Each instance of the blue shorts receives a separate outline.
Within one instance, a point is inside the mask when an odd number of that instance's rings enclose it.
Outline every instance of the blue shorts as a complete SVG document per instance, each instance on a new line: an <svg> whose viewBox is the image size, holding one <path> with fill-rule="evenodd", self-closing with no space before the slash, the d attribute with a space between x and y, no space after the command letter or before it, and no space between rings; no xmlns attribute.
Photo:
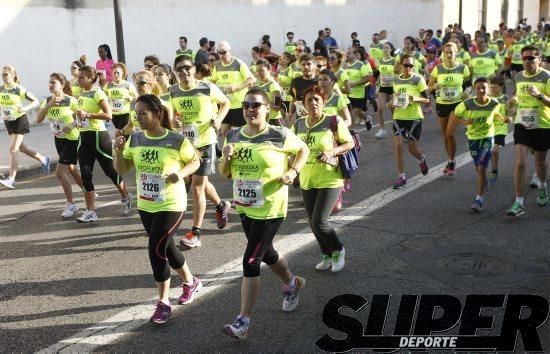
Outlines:
<svg viewBox="0 0 550 354"><path fill-rule="evenodd" d="M468 145L470 153L473 159L474 163L476 167L481 166L487 168L492 156L492 150L494 141L493 137L488 137L490 138L486 138L474 140L468 140Z"/></svg>

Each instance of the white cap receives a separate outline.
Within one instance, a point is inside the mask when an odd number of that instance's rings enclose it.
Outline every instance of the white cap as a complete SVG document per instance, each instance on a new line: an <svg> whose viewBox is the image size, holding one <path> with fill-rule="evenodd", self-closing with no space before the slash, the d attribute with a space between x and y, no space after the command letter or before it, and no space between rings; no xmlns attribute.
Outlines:
<svg viewBox="0 0 550 354"><path fill-rule="evenodd" d="M226 51L230 51L231 49L231 47L228 42L228 41L223 40L225 41L220 41L220 43L218 45L218 50Z"/></svg>

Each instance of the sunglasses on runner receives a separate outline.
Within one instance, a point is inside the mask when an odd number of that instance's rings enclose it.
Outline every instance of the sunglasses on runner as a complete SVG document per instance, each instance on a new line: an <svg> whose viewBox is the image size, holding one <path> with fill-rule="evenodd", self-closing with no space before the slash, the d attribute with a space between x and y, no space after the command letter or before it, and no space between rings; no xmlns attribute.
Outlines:
<svg viewBox="0 0 550 354"><path fill-rule="evenodd" d="M414 64L404 63L406 64L403 64L404 67L409 68L413 68L414 66Z"/></svg>
<svg viewBox="0 0 550 354"><path fill-rule="evenodd" d="M259 109L262 105L266 105L265 103L259 102L253 102L243 101L242 104L242 108L246 110L250 108L254 109L255 110Z"/></svg>
<svg viewBox="0 0 550 354"><path fill-rule="evenodd" d="M337 60L337 57L334 57L333 56L329 57L329 59L330 61Z"/></svg>
<svg viewBox="0 0 550 354"><path fill-rule="evenodd" d="M523 56L522 59L524 61L532 61L538 57L530 55L528 56Z"/></svg>
<svg viewBox="0 0 550 354"><path fill-rule="evenodd" d="M137 82L137 85L144 85L149 83L149 82L145 80L141 80Z"/></svg>
<svg viewBox="0 0 550 354"><path fill-rule="evenodd" d="M10 73L2 73L2 77L7 77L9 74Z"/></svg>
<svg viewBox="0 0 550 354"><path fill-rule="evenodd" d="M184 65L176 67L176 71L179 72L187 71L187 72L191 71L194 66Z"/></svg>
<svg viewBox="0 0 550 354"><path fill-rule="evenodd" d="M151 64L144 64L144 68L149 69L153 68L155 66Z"/></svg>
<svg viewBox="0 0 550 354"><path fill-rule="evenodd" d="M75 70L78 69L78 66L74 65L76 66L71 66L71 69Z"/></svg>
<svg viewBox="0 0 550 354"><path fill-rule="evenodd" d="M224 55L228 52L226 51L218 51L218 54L223 55Z"/></svg>
<svg viewBox="0 0 550 354"><path fill-rule="evenodd" d="M324 67L326 65L321 64L317 64L317 68L319 68L319 69Z"/></svg>

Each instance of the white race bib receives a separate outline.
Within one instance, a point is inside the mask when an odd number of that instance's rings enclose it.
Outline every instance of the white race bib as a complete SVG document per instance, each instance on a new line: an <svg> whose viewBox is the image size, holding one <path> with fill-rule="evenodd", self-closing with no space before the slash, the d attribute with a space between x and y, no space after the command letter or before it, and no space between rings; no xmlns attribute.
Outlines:
<svg viewBox="0 0 550 354"><path fill-rule="evenodd" d="M77 123L77 127L83 129L89 129L90 125L89 122L90 124L89 120L84 118L82 119L77 118L76 123Z"/></svg>
<svg viewBox="0 0 550 354"><path fill-rule="evenodd" d="M155 202L163 202L165 199L165 194L166 184L165 179L162 174L154 173L148 173L142 172L140 173L139 190L139 198L145 200Z"/></svg>
<svg viewBox="0 0 550 354"><path fill-rule="evenodd" d="M15 114L15 107L12 106L8 107L4 106L1 110L3 119L7 121L12 121L16 119Z"/></svg>
<svg viewBox="0 0 550 354"><path fill-rule="evenodd" d="M53 134L57 137L62 137L66 136L66 135L65 131L64 133L65 125L62 121L54 120L50 120L50 127Z"/></svg>
<svg viewBox="0 0 550 354"><path fill-rule="evenodd" d="M124 99L112 99L111 101L112 111L114 112L118 112L122 111L124 107L125 101Z"/></svg>
<svg viewBox="0 0 550 354"><path fill-rule="evenodd" d="M394 107L403 109L407 107L409 104L409 95L406 93L394 93L393 104Z"/></svg>
<svg viewBox="0 0 550 354"><path fill-rule="evenodd" d="M197 125L193 124L183 124L181 134L185 137L193 144L195 143L199 136L198 133L198 129Z"/></svg>
<svg viewBox="0 0 550 354"><path fill-rule="evenodd" d="M262 182L258 180L249 180L235 179L233 182L233 193L234 199L236 204L254 208L260 207L264 205L264 201L263 186Z"/></svg>
<svg viewBox="0 0 550 354"><path fill-rule="evenodd" d="M456 87L444 86L440 88L440 97L445 101L455 101L459 96L459 88Z"/></svg>
<svg viewBox="0 0 550 354"><path fill-rule="evenodd" d="M520 120L520 123L527 129L534 129L538 128L539 116L538 109L536 108L518 108L517 113Z"/></svg>

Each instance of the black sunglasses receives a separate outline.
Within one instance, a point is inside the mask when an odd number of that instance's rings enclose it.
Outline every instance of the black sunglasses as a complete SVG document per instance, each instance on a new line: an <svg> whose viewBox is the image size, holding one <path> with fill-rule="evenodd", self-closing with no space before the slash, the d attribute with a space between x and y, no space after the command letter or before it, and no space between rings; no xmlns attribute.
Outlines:
<svg viewBox="0 0 550 354"><path fill-rule="evenodd" d="M223 55L224 55L228 52L226 51L218 51L218 54Z"/></svg>
<svg viewBox="0 0 550 354"><path fill-rule="evenodd" d="M409 68L413 68L414 66L414 64L405 63L404 65L403 63L403 66Z"/></svg>
<svg viewBox="0 0 550 354"><path fill-rule="evenodd" d="M137 82L137 85L144 85L149 83L149 82L145 80L141 80Z"/></svg>
<svg viewBox="0 0 550 354"><path fill-rule="evenodd" d="M321 68L325 66L326 65L321 64L317 64L317 68Z"/></svg>
<svg viewBox="0 0 550 354"><path fill-rule="evenodd" d="M266 105L265 103L259 102L253 102L243 101L242 104L242 108L246 110L247 109L251 108L255 110L259 109L262 105Z"/></svg>
<svg viewBox="0 0 550 354"><path fill-rule="evenodd" d="M149 69L153 68L155 66L151 64L144 64L144 68Z"/></svg>
<svg viewBox="0 0 550 354"><path fill-rule="evenodd" d="M183 65L181 66L176 67L176 69L174 69L178 72L181 72L185 71L189 72L195 66Z"/></svg>

